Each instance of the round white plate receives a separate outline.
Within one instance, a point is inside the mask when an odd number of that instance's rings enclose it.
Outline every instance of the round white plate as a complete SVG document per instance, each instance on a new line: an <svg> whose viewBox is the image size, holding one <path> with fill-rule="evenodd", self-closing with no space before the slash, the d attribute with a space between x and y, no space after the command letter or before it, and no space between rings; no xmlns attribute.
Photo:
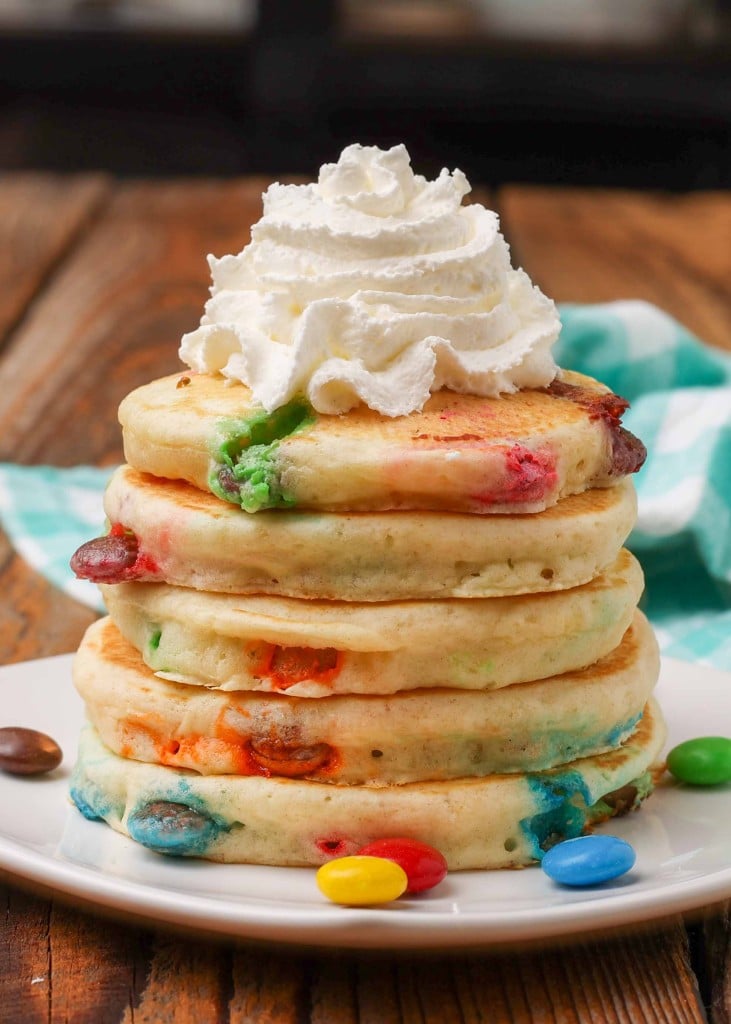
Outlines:
<svg viewBox="0 0 731 1024"><path fill-rule="evenodd" d="M432 893L400 900L384 908L354 909L331 905L318 893L314 870L214 864L159 856L115 833L104 824L85 820L68 801L67 788L83 711L70 680L70 655L0 668L0 725L28 726L50 733L67 753L60 768L46 777L24 778L0 773L0 869L84 901L161 922L235 936L285 943L357 948L451 948L477 946L585 932L652 919L731 897L731 784L708 790L681 787L669 781L658 789L640 812L609 823L603 828L630 841L638 852L635 869L618 881L587 889L567 889L552 883L538 867L520 871L452 873ZM669 723L670 746L690 737L710 734L731 736L731 674L665 659L657 692Z"/></svg>

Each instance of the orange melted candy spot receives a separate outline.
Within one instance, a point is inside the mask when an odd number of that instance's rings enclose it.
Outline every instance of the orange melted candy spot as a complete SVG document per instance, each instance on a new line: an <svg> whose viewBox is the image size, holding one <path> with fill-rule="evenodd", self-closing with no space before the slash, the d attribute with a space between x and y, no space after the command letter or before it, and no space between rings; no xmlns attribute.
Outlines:
<svg viewBox="0 0 731 1024"><path fill-rule="evenodd" d="M177 738L139 723L124 722L120 756L134 757L137 750L136 738L144 737L148 745L148 757L153 752L158 763L169 766L191 768L206 774L215 762L223 762L223 772L244 776L258 775L266 777L275 776L295 778L314 773L325 776L336 770L340 762L337 750L324 741L307 745L291 741L286 742L272 730L269 736L251 737L240 733L225 722L225 710L218 718L216 725L217 736L193 734Z"/></svg>
<svg viewBox="0 0 731 1024"><path fill-rule="evenodd" d="M234 742L216 737L192 735L163 744L160 755L161 762L165 764L198 767L210 770L211 763L215 760L222 760L230 771L236 774L254 774L250 770L250 762L242 742Z"/></svg>
<svg viewBox="0 0 731 1024"><path fill-rule="evenodd" d="M301 745L285 743L275 737L269 739L251 740L249 749L250 755L259 766L269 774L294 778L303 776L319 770L326 770L332 767L336 758L332 747L326 743L319 743L306 747Z"/></svg>
<svg viewBox="0 0 731 1024"><path fill-rule="evenodd" d="M327 685L332 682L341 671L344 657L342 652L332 648L319 649L304 647L271 645L267 644L255 671L256 675L270 678L277 689L285 690L299 682L313 681Z"/></svg>
<svg viewBox="0 0 731 1024"><path fill-rule="evenodd" d="M217 718L216 733L230 742L237 741L240 761L236 770L237 774L290 777L295 778L316 773L321 776L333 773L341 763L337 750L325 742L304 743L299 741L296 730L289 729L286 736L280 735L275 727L270 727L268 734L243 734L234 726L227 721L226 709Z"/></svg>
<svg viewBox="0 0 731 1024"><path fill-rule="evenodd" d="M150 722L143 722L131 719L127 719L122 722L119 748L118 752L120 756L133 759L139 755L140 743L144 750L150 751L147 756L154 754L159 761L163 744L162 733Z"/></svg>
<svg viewBox="0 0 731 1024"><path fill-rule="evenodd" d="M214 760L222 760L230 773L246 775L268 773L260 768L249 755L245 739L229 728L227 737L214 737L196 734L172 739L164 727L156 729L150 725L127 720L123 725L119 754L124 757L132 758L139 754L139 744L141 740L149 756L154 756L157 763L174 767L184 767L205 772Z"/></svg>

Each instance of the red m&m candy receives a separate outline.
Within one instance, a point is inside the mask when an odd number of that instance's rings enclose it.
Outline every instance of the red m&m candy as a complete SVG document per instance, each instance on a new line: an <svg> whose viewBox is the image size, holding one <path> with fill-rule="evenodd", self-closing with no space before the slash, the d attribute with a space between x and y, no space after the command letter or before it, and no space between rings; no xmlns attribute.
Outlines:
<svg viewBox="0 0 731 1024"><path fill-rule="evenodd" d="M440 852L427 844L411 838L394 837L375 840L358 851L358 855L378 857L394 861L405 871L408 882L406 892L415 893L427 890L437 885L447 874L447 862Z"/></svg>

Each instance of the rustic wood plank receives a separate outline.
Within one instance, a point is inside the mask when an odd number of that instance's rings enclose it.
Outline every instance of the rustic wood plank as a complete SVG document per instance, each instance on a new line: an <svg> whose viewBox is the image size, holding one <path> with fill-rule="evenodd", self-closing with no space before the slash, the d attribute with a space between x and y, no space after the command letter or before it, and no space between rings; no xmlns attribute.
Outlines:
<svg viewBox="0 0 731 1024"><path fill-rule="evenodd" d="M131 1012L137 997L136 988L145 975L144 960L147 941L146 934L57 905L51 911L49 945L51 965L50 1024L65 1024L69 1021L79 1024L98 1024L102 1021L119 1022L125 1012Z"/></svg>
<svg viewBox="0 0 731 1024"><path fill-rule="evenodd" d="M119 1019L122 1024L220 1024L229 1021L228 1008L230 969L230 958L225 949L194 941L188 942L164 935L157 935L153 939L147 979L137 996L137 1006L126 1008Z"/></svg>
<svg viewBox="0 0 731 1024"><path fill-rule="evenodd" d="M50 905L45 901L0 884L0 1018L8 1023L39 1024L48 1020L50 1004L52 968L49 941Z"/></svg>
<svg viewBox="0 0 731 1024"><path fill-rule="evenodd" d="M725 193L658 195L606 190L511 186L499 191L498 204L503 230L512 248L513 262L523 266L545 293L557 301L600 302L623 298L638 298L653 302L677 318L706 342L731 350L731 304L728 297L731 274L731 196Z"/></svg>
<svg viewBox="0 0 731 1024"><path fill-rule="evenodd" d="M591 1021L614 1024L702 1024L705 1018L694 975L690 966L685 930L680 920L660 930L614 938L602 943L596 942L553 946L531 952L470 959L464 964L457 964L455 985L466 1024L539 1024L580 1024Z"/></svg>
<svg viewBox="0 0 731 1024"><path fill-rule="evenodd" d="M696 982L689 960L687 936L679 919L673 926L657 931L614 939L604 943L581 944L562 950L549 950L524 963L529 976L546 995L554 1009L556 1022L598 1020L611 1024L622 1024L626 1021L659 1024L703 1024L705 1017ZM531 1008L536 1004L531 992L528 997Z"/></svg>
<svg viewBox="0 0 731 1024"><path fill-rule="evenodd" d="M399 956L386 963L381 959L358 959L356 963L354 992L357 1002L359 1024L397 1024L406 1019L404 994L399 975ZM445 1015L440 1018L445 1024L449 1024L449 1017ZM436 1003L437 1009L443 1005L443 1000L437 998Z"/></svg>
<svg viewBox="0 0 731 1024"><path fill-rule="evenodd" d="M18 324L32 299L46 283L49 276L109 195L111 187L109 179L102 175L84 175L65 177L43 174L26 173L0 176L0 349L12 327Z"/></svg>
<svg viewBox="0 0 731 1024"><path fill-rule="evenodd" d="M711 1024L731 1024L731 902L720 909L715 909L706 915L703 925L704 951L705 955L703 967L709 991L710 1013Z"/></svg>
<svg viewBox="0 0 731 1024"><path fill-rule="evenodd" d="M303 959L280 952L261 953L235 950L232 957L232 992L226 1020L233 1024L301 1024L306 1019L309 1002L307 987L306 964Z"/></svg>
<svg viewBox="0 0 731 1024"><path fill-rule="evenodd" d="M407 963L397 965L397 974L398 996L401 1014L400 1019L407 1024L462 1024L463 1016L453 981L452 974L453 965L449 963Z"/></svg>
<svg viewBox="0 0 731 1024"><path fill-rule="evenodd" d="M0 585L2 589L4 606L0 619L0 663L5 664L72 651L76 648L84 631L96 616L93 611L68 597L28 567L22 558L14 552L2 531L0 531Z"/></svg>
<svg viewBox="0 0 731 1024"><path fill-rule="evenodd" d="M84 461L108 463L121 459L121 437L115 414L119 401L132 387L180 367L176 352L181 334L198 324L210 281L205 252L236 252L248 241L250 224L259 217L262 181L130 183L119 187L113 198L10 339L0 370L0 459L67 465Z"/></svg>
<svg viewBox="0 0 731 1024"><path fill-rule="evenodd" d="M518 961L532 954L517 951L512 970L504 971L505 957L472 957L462 962L455 962L454 969L455 983L466 1024L511 1024L530 1020L532 1011L529 1003L529 993L523 984L518 968ZM543 1013L544 1004L539 1000L533 1009ZM530 994L535 999L535 992Z"/></svg>
<svg viewBox="0 0 731 1024"><path fill-rule="evenodd" d="M680 919L660 930L618 937L603 943L560 944L536 950L442 958L400 956L395 960L352 957L318 962L312 986L311 1024L586 1024L593 1021L614 1024L703 1024L706 1018L688 955L687 937Z"/></svg>
<svg viewBox="0 0 731 1024"><path fill-rule="evenodd" d="M358 1014L354 977L355 970L350 958L336 959L324 959L314 967L310 991L310 1014L308 1024L361 1024ZM391 1024L387 1020L383 1024Z"/></svg>
<svg viewBox="0 0 731 1024"><path fill-rule="evenodd" d="M423 1024L441 1021L468 1024L579 1024L592 1021L614 1024L701 1024L705 1018L687 953L687 941L680 921L673 926L657 932L614 939L602 944L559 945L540 950L466 957L438 963L409 961L398 968L402 1015L393 1020Z"/></svg>

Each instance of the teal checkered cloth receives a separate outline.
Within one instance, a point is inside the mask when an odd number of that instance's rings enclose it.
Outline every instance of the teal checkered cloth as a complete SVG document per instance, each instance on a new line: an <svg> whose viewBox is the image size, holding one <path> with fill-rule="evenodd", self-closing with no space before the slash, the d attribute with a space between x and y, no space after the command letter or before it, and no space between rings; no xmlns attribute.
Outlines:
<svg viewBox="0 0 731 1024"><path fill-rule="evenodd" d="M69 559L80 544L104 532L103 492L112 471L85 466L63 469L43 466L29 467L0 463L0 522L17 551L32 566L60 589L85 604L103 611L103 605L96 584L74 578L69 566Z"/></svg>
<svg viewBox="0 0 731 1024"><path fill-rule="evenodd" d="M555 356L560 365L595 376L633 403L623 419L627 427L644 441L649 451L647 461L635 478L639 502L638 522L628 544L642 563L647 582L642 606L654 625L663 654L731 670L731 357L704 346L677 322L649 304L627 301L593 306L563 306L561 312L563 328Z"/></svg>
<svg viewBox="0 0 731 1024"><path fill-rule="evenodd" d="M561 309L563 328L555 355L560 365L596 377L633 403L623 420L629 429L643 439L649 450L647 462L636 478L640 516L628 544L642 561L647 583L642 605L655 627L663 653L693 662L731 669L731 358L705 346L673 319L646 303L627 301L593 306L564 305ZM92 606L101 607L95 586L72 578L67 561L78 545L103 531L101 493L111 471L82 467L67 469L0 465L0 520L17 550L27 561L68 594Z"/></svg>

